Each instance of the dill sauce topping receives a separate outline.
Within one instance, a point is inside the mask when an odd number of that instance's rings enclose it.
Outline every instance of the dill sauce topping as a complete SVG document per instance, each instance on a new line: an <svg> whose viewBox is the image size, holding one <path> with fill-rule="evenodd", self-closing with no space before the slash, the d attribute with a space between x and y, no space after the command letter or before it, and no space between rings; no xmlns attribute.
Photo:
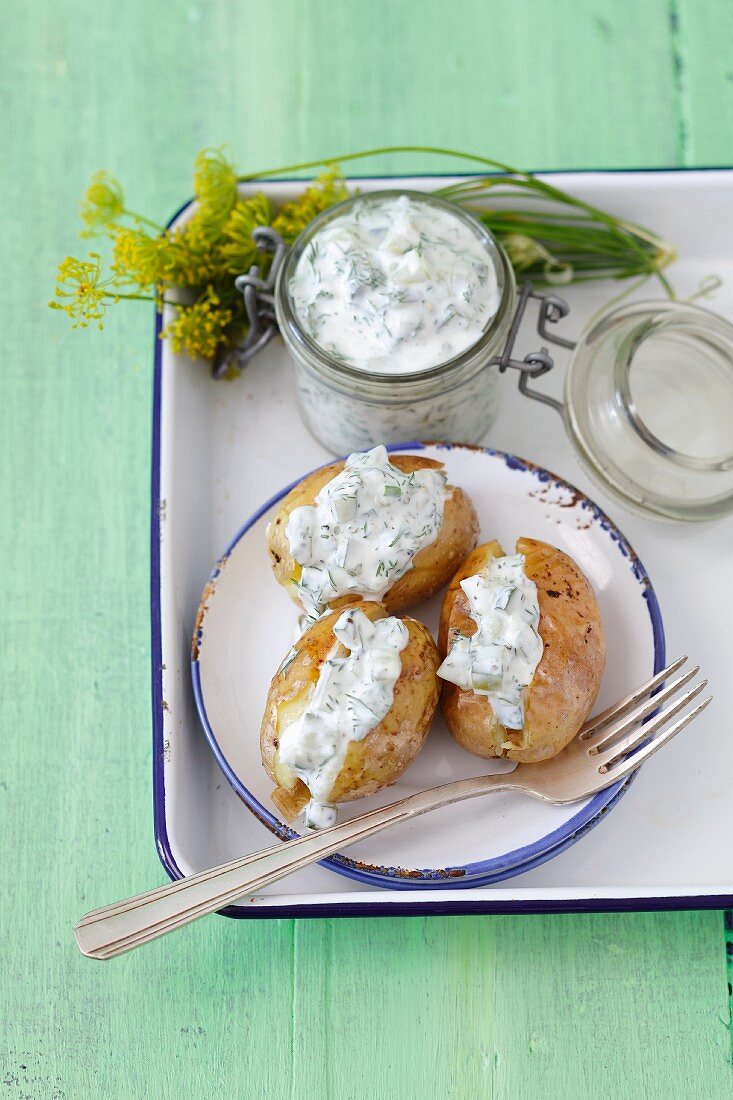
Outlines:
<svg viewBox="0 0 733 1100"><path fill-rule="evenodd" d="M286 530L291 556L303 568L298 583L301 602L312 619L317 617L331 600L350 593L380 600L392 585L411 568L414 556L437 538L443 519L446 475L440 470L425 469L406 474L390 463L385 446L379 445L366 452L348 456L343 470L320 490L313 505L296 507L289 516Z"/></svg>
<svg viewBox="0 0 733 1100"><path fill-rule="evenodd" d="M359 202L326 225L305 248L288 287L298 321L313 341L336 360L368 372L395 375L425 370L448 361L475 344L499 307L498 281L493 259L478 237L459 216L404 195Z"/></svg>
<svg viewBox="0 0 733 1100"><path fill-rule="evenodd" d="M538 632L539 610L536 584L528 579L524 571L525 555L515 554L493 559L482 572L461 581L461 587L469 599L470 613L478 628L473 636L458 635L438 671L438 675L465 690L487 696L497 719L503 726L513 729L524 729L524 691L530 684L543 653L543 642Z"/></svg>
<svg viewBox="0 0 733 1100"><path fill-rule="evenodd" d="M337 641L321 667L318 680L305 712L281 731L277 767L283 767L303 781L311 793L311 800L306 809L306 824L314 828L327 827L336 821L336 809L328 801L335 782L343 766L349 743L361 740L385 718L394 701L394 689L401 671L401 653L409 641L408 630L401 620L391 617L371 621L359 608L345 610L334 624L333 633ZM350 652L345 656L339 656L340 643Z"/></svg>

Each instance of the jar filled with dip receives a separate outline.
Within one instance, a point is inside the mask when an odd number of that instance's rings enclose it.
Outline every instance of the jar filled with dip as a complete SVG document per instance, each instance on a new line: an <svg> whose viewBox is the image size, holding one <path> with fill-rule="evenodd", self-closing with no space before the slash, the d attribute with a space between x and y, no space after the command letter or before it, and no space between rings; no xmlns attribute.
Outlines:
<svg viewBox="0 0 733 1100"><path fill-rule="evenodd" d="M514 313L516 290L513 271L502 249L478 220L455 205L424 193L380 191L348 199L317 217L300 236L280 267L275 292L275 311L280 332L296 364L296 386L302 413L311 432L335 454L364 450L375 443L427 438L474 443L482 439L496 417L498 369L492 362L504 346Z"/></svg>

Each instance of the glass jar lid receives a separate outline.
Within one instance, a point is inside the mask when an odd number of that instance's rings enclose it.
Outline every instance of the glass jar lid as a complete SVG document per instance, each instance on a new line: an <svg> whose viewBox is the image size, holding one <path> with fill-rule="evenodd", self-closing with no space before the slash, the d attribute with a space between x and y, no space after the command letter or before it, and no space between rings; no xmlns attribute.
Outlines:
<svg viewBox="0 0 733 1100"><path fill-rule="evenodd" d="M678 519L703 520L720 516L733 509L733 327L720 316L694 305L663 300L628 303L603 314L586 328L575 349L566 375L564 417L568 433L582 460L604 486L637 508Z"/></svg>

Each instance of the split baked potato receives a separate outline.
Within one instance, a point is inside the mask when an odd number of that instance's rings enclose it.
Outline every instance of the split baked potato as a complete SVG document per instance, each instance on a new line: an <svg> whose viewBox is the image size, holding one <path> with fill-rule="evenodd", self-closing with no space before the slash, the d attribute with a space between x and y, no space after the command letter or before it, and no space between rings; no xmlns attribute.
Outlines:
<svg viewBox="0 0 733 1100"><path fill-rule="evenodd" d="M543 644L542 654L529 686L523 690L524 728L511 730L498 722L488 697L444 680L441 692L441 709L451 734L459 744L473 754L486 758L504 756L521 763L542 761L556 755L577 735L595 700L604 670L605 644L599 608L590 582L569 555L543 542L521 537L516 543L516 553L524 556L524 575L536 584L540 615L537 629ZM459 635L471 636L478 630L460 582L482 572L493 558L505 556L498 541L481 544L468 556L454 576L443 601L440 620L439 647L444 658Z"/></svg>
<svg viewBox="0 0 733 1100"><path fill-rule="evenodd" d="M464 490L446 484L442 522L435 540L418 551L412 559L412 565L388 589L380 599L389 613L399 613L433 595L446 585L462 560L476 544L479 526L474 506ZM301 597L298 584L302 571L301 565L292 557L286 531L289 516L297 508L304 505L314 506L318 492L344 470L345 462L331 464L308 475L285 496L267 530L268 551L275 577L296 603L308 610ZM389 462L404 474L422 470L443 470L441 462L419 455L389 454ZM354 591L330 600L326 606L331 609L346 606L361 597L368 600L377 598L367 592Z"/></svg>
<svg viewBox="0 0 733 1100"><path fill-rule="evenodd" d="M436 672L440 659L435 643L427 628L413 618L403 618L402 622L408 633L407 643L400 653L401 670L394 686L393 701L385 717L360 740L349 740L343 763L327 796L327 802L334 804L361 798L395 782L421 748L437 706L440 690ZM311 799L311 793L305 783L279 761L278 752L283 730L305 712L318 681L322 665L337 643L332 629L343 612L342 608L322 615L298 640L271 683L262 720L260 741L263 766L276 786L272 799L287 821L295 818ZM362 611L371 622L388 617L384 606L370 601L352 601L352 606ZM339 642L341 656L348 652Z"/></svg>

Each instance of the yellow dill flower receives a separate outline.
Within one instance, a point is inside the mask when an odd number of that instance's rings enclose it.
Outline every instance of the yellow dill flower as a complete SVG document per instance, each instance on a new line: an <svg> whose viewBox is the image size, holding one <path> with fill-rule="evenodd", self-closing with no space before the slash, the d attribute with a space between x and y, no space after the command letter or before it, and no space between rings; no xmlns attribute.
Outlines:
<svg viewBox="0 0 733 1100"><path fill-rule="evenodd" d="M162 337L169 340L174 351L178 352L183 349L192 357L200 356L204 358L212 359L218 346L225 339L225 330L234 318L234 312L222 305L221 299L212 286L208 286L193 305L178 307L176 316L163 330Z"/></svg>
<svg viewBox="0 0 733 1100"><path fill-rule="evenodd" d="M223 263L223 270L236 274L248 271L251 265L259 260L262 265L263 259L251 236L256 227L270 225L272 213L269 201L264 194L259 193L249 198L238 201L225 224L223 231L224 242L219 246L219 254Z"/></svg>
<svg viewBox="0 0 733 1100"><path fill-rule="evenodd" d="M166 235L161 252L161 270L159 281L162 285L181 287L203 287L222 274L214 245L210 239L205 225L194 216L188 223Z"/></svg>
<svg viewBox="0 0 733 1100"><path fill-rule="evenodd" d="M81 217L87 228L81 232L82 237L92 236L119 218L125 212L123 192L118 181L103 170L94 175L81 203Z"/></svg>
<svg viewBox="0 0 733 1100"><path fill-rule="evenodd" d="M126 281L137 284L141 289L147 289L160 280L164 268L166 243L163 238L151 237L141 229L117 228L113 234L113 269Z"/></svg>
<svg viewBox="0 0 733 1100"><path fill-rule="evenodd" d="M65 311L73 320L72 328L86 328L91 321L97 321L99 329L103 328L102 320L109 305L116 303L120 299L113 289L116 283L116 275L102 281L102 258L96 253L89 253L89 259L85 261L68 256L59 266L57 276L57 286L55 292L57 299L48 303L51 308Z"/></svg>
<svg viewBox="0 0 733 1100"><path fill-rule="evenodd" d="M282 206L271 226L278 232L287 243L292 243L300 233L318 214L348 197L348 193L344 179L340 171L336 167L323 174L308 187L300 197Z"/></svg>
<svg viewBox="0 0 733 1100"><path fill-rule="evenodd" d="M211 239L218 236L224 223L230 214L237 200L237 175L234 166L229 162L221 149L203 149L197 156L194 163L194 192L199 204L199 209L195 218L199 223L201 230Z"/></svg>

